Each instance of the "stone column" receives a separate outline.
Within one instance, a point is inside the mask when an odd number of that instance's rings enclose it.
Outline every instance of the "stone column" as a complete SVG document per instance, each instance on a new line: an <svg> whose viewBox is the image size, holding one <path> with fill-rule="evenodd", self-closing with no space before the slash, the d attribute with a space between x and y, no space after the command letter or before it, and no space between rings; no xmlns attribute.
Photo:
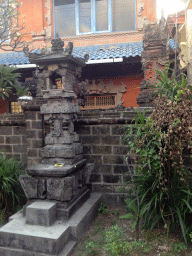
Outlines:
<svg viewBox="0 0 192 256"><path fill-rule="evenodd" d="M142 107L147 106L151 106L155 96L152 86L158 82L157 77L158 73L154 70L164 70L164 67L168 65L169 61L169 53L167 47L168 39L168 35L166 31L166 22L164 18L162 18L159 23L150 24L145 27L145 31L143 41L143 47L144 49L142 53L141 60L143 68L144 74L144 79L142 82L140 87L141 91L137 98L137 104Z"/></svg>

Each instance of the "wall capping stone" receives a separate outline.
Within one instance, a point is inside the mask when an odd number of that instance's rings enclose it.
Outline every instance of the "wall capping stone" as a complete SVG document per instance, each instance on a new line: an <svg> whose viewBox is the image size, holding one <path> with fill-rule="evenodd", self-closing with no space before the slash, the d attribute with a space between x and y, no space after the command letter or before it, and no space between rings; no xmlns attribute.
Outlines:
<svg viewBox="0 0 192 256"><path fill-rule="evenodd" d="M77 116L76 125L81 124L79 125L88 124L129 124L133 122L137 115L135 109L139 110L142 112L146 109L145 107L133 108L126 108L122 106L120 106L115 108L104 110L105 109L89 110L81 110L81 111ZM146 112L146 116L149 116L152 112L153 108L149 107Z"/></svg>
<svg viewBox="0 0 192 256"><path fill-rule="evenodd" d="M25 126L25 117L23 113L3 113L5 114L0 114L0 126L6 126L4 125L11 126L15 126L13 125L21 126Z"/></svg>

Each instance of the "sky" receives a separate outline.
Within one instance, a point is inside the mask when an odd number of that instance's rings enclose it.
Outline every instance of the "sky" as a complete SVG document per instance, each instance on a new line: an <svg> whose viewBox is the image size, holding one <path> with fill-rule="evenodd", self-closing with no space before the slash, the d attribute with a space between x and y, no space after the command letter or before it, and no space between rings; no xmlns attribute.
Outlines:
<svg viewBox="0 0 192 256"><path fill-rule="evenodd" d="M178 12L179 11L184 10L185 8L185 4L179 0L157 0L157 17L158 19L161 18L161 11L163 7L164 11L164 15L166 19L167 17L167 15Z"/></svg>

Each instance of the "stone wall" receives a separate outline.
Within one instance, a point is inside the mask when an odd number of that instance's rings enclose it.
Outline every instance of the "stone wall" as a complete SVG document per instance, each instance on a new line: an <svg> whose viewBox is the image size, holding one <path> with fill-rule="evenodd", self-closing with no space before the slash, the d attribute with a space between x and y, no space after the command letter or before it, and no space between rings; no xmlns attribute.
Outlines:
<svg viewBox="0 0 192 256"><path fill-rule="evenodd" d="M26 135L25 122L25 118L24 114L7 114L9 113L0 115L0 152L5 153L9 157L14 157L20 160L22 160L25 165L26 165L27 153L27 144Z"/></svg>
<svg viewBox="0 0 192 256"><path fill-rule="evenodd" d="M126 146L123 140L124 134L126 128L126 124L131 125L132 121L135 117L137 112L133 109L120 108L122 109L100 110L81 111L81 113L78 117L78 121L75 123L75 127L76 131L80 136L81 143L83 144L84 154L84 158L88 159L88 162L94 162L96 167L94 173L91 174L92 191L97 192L105 192L112 193L116 191L116 189L121 187L124 182L128 177L127 173L128 171L127 167L126 162L127 153L129 149L127 145ZM147 114L149 115L151 112L150 108Z"/></svg>
<svg viewBox="0 0 192 256"><path fill-rule="evenodd" d="M28 166L35 165L39 164L41 162L40 151L42 149L43 145L43 124L42 126L43 118L41 114L40 115L40 110L39 106L35 107L30 107L29 109L25 108L26 128L27 151L27 164Z"/></svg>
<svg viewBox="0 0 192 256"><path fill-rule="evenodd" d="M136 113L134 109L121 107L116 109L104 110L91 110L81 111L75 123L75 130L80 136L80 140L83 145L84 157L90 162L95 163L95 171L91 174L92 191L97 192L112 193L116 191L116 189L122 187L124 181L128 178L126 162L125 161L129 148L124 144L123 137L126 125L132 125L132 120L136 117ZM49 127L42 127L43 119L39 112L39 107L30 107L29 109L25 109L25 114L8 114L0 115L0 151L6 153L8 157L13 156L21 160L29 166L38 164L41 160L40 151L43 145L43 134ZM184 158L186 166L191 167L191 160L189 156L189 149L184 149ZM148 107L147 115L151 114L151 109ZM131 160L129 157L129 163Z"/></svg>

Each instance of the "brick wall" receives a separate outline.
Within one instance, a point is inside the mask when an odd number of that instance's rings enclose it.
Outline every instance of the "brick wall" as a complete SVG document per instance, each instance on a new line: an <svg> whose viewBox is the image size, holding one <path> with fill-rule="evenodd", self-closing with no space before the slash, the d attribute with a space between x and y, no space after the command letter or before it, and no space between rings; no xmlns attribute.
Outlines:
<svg viewBox="0 0 192 256"><path fill-rule="evenodd" d="M84 154L84 158L88 159L88 162L94 162L96 167L94 172L91 176L92 190L98 192L105 192L112 193L116 191L116 189L122 187L123 182L128 178L127 171L127 167L125 159L127 157L128 147L123 140L125 128L126 124L130 126L132 121L135 117L136 113L134 109L125 109L127 108L119 110L115 109L111 110L100 110L82 111L78 117L78 121L75 123L75 127L76 131L80 136L81 143L83 144ZM152 110L148 110L148 114L150 114Z"/></svg>
<svg viewBox="0 0 192 256"><path fill-rule="evenodd" d="M25 119L24 114L7 114L9 113L0 115L0 152L5 153L9 157L16 157L17 159L22 160L24 164L26 164L27 152L26 130L25 127Z"/></svg>

